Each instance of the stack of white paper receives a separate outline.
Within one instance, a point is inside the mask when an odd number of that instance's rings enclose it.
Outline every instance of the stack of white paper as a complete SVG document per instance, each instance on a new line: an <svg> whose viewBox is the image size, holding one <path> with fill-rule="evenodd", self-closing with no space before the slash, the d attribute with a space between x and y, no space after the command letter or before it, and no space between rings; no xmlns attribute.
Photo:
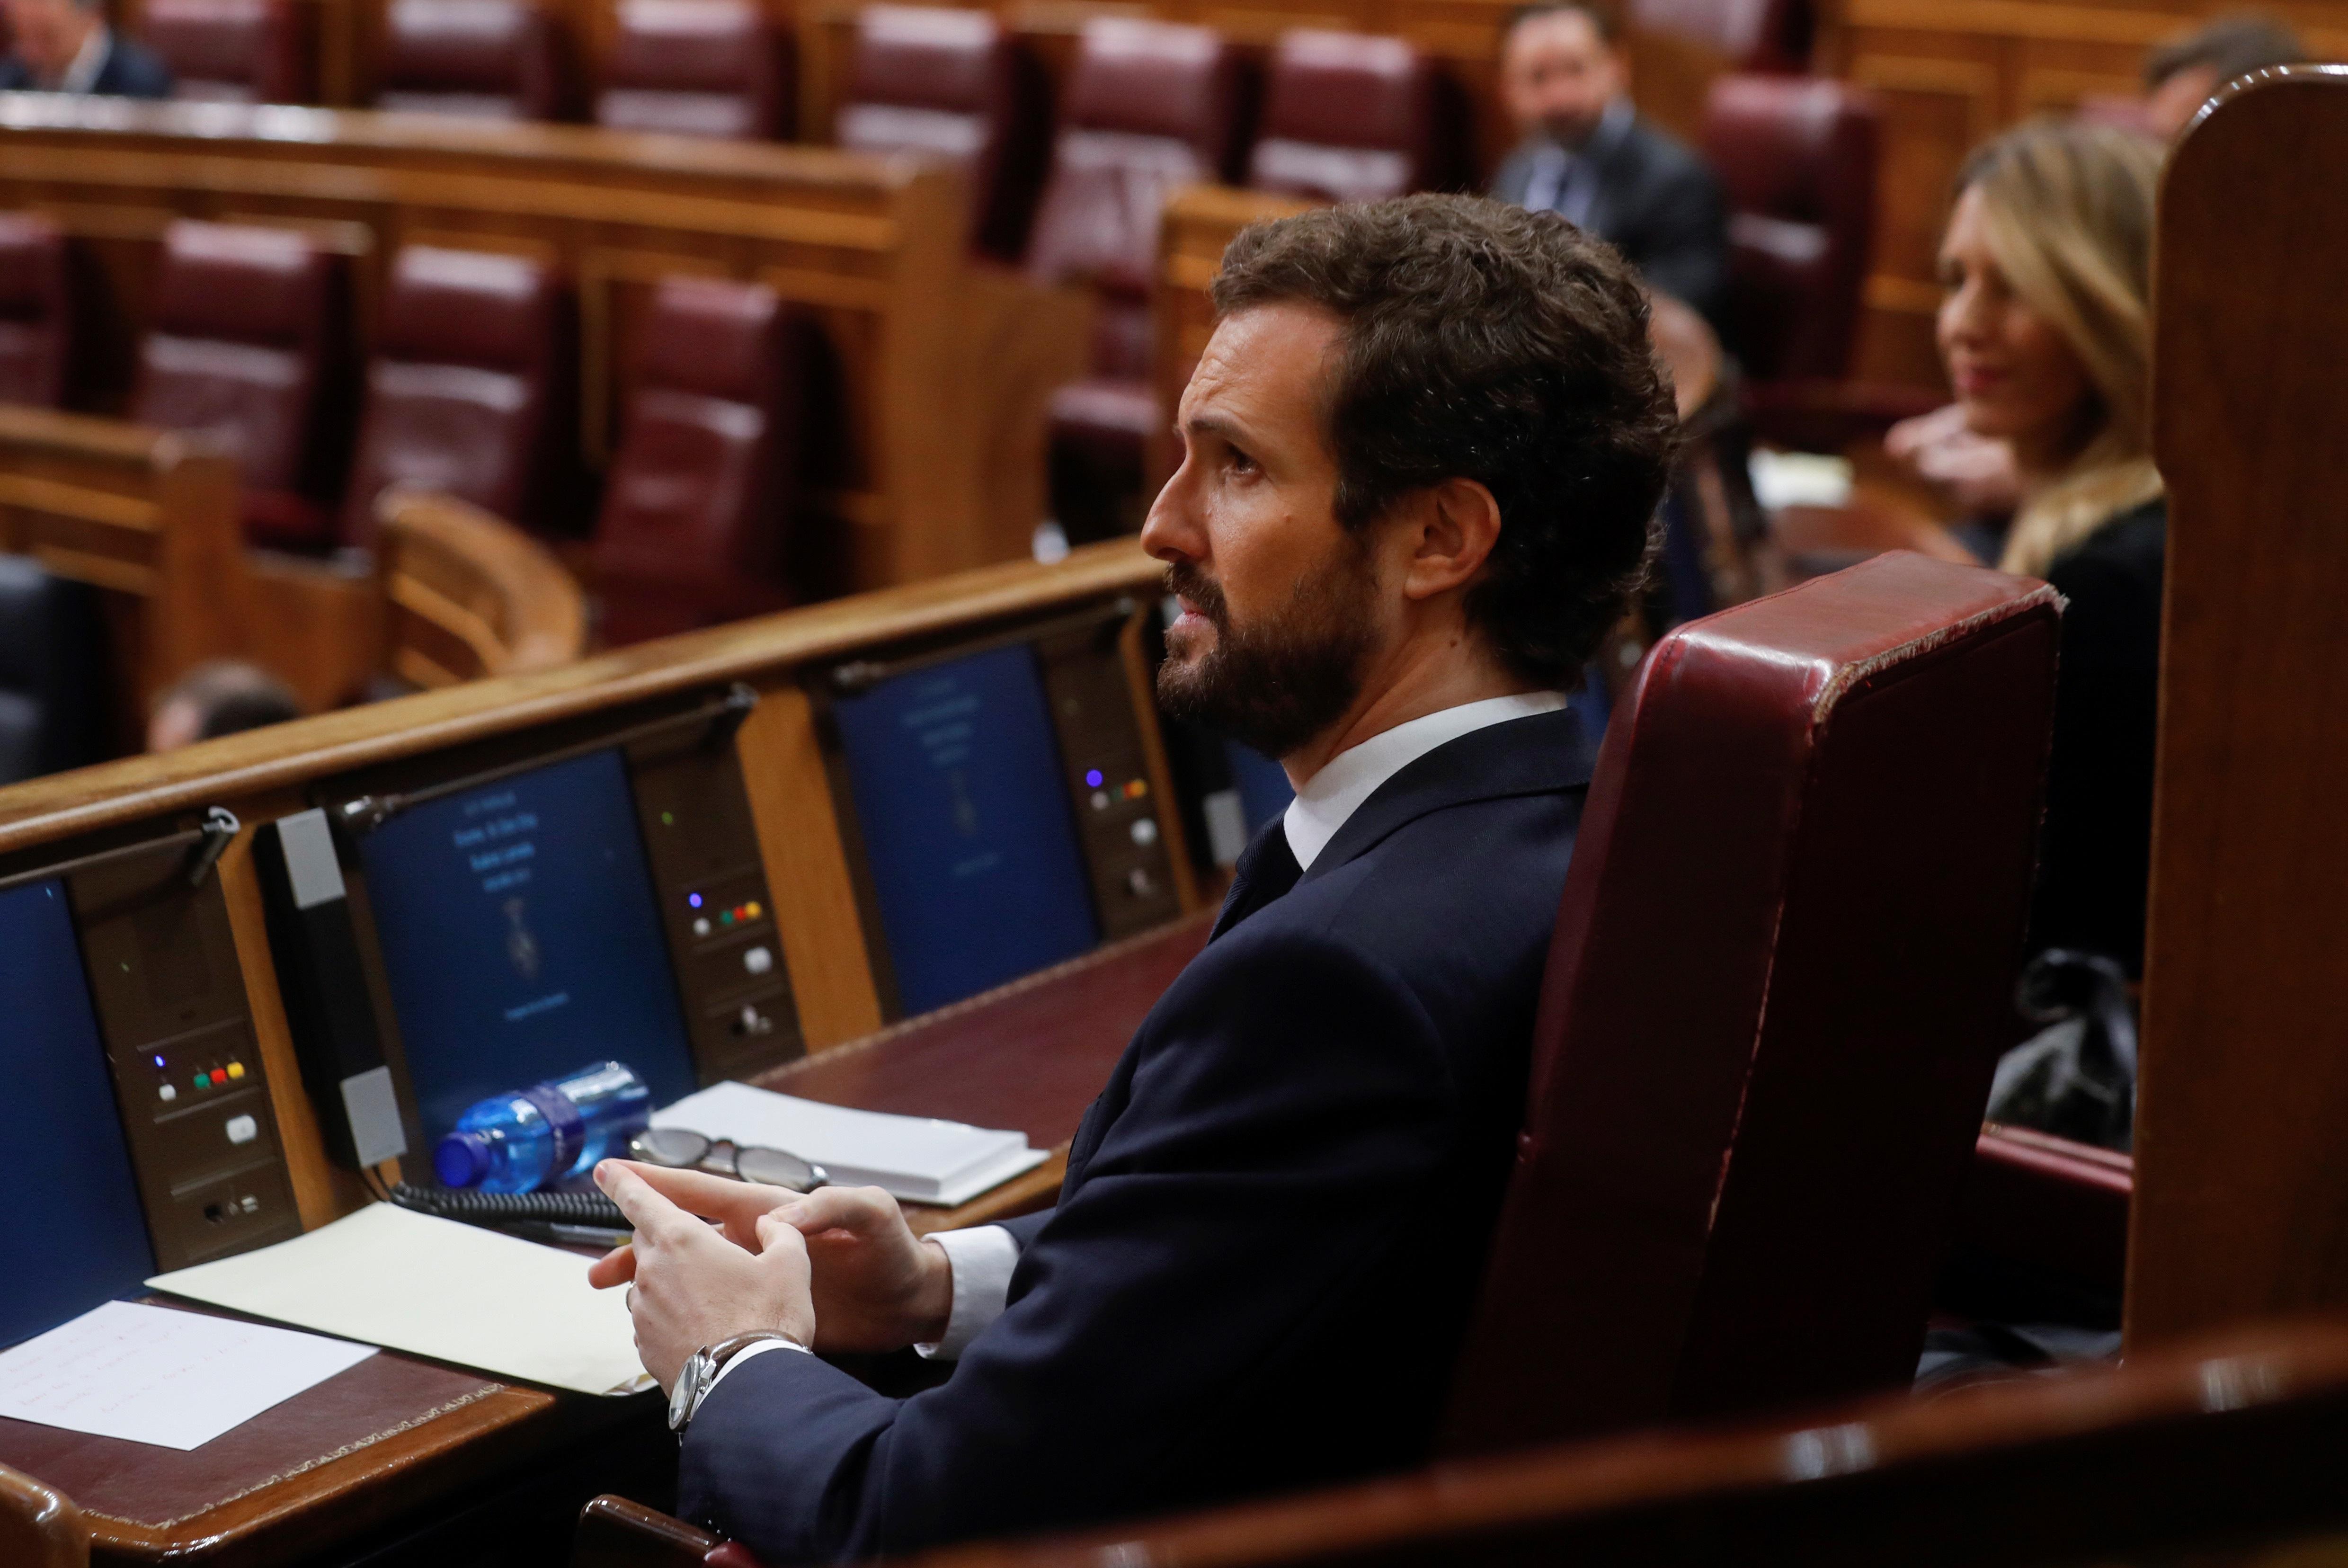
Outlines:
<svg viewBox="0 0 2348 1568"><path fill-rule="evenodd" d="M597 1291L587 1284L588 1257L491 1231L377 1203L305 1235L246 1253L157 1276L149 1286L214 1305L524 1380L589 1393L626 1393L649 1385L634 1349L633 1324L622 1290Z"/></svg>
<svg viewBox="0 0 2348 1568"><path fill-rule="evenodd" d="M652 1116L654 1126L685 1129L745 1146L779 1149L822 1166L838 1185L878 1185L900 1199L947 1206L958 1205L1045 1161L1048 1154L1029 1148L1023 1133L975 1128L963 1123L842 1108L726 1081L689 1096Z"/></svg>
<svg viewBox="0 0 2348 1568"><path fill-rule="evenodd" d="M114 1301L0 1354L0 1416L75 1431L180 1449L192 1450L267 1409L376 1354L376 1347L171 1308Z"/></svg>

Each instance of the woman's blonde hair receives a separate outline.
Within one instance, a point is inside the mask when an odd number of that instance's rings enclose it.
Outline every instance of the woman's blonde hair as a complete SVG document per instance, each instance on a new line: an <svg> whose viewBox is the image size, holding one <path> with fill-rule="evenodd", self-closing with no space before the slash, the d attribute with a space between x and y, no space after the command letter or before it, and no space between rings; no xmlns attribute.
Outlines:
<svg viewBox="0 0 2348 1568"><path fill-rule="evenodd" d="M2114 128L2039 121L2009 131L1975 151L1959 177L1958 191L1978 191L1986 242L2010 289L2061 333L2078 357L2093 387L2092 431L2066 469L2016 512L2000 564L2003 570L2036 576L2111 518L2162 493L2162 482L2149 458L2150 268L2154 207L2161 150L2147 139Z"/></svg>

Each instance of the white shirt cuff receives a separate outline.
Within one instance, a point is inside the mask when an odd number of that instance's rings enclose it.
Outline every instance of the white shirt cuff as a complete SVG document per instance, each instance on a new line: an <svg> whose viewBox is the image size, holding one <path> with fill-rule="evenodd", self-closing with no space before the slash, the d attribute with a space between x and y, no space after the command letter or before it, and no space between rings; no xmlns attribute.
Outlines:
<svg viewBox="0 0 2348 1568"><path fill-rule="evenodd" d="M1019 1258L1018 1245L1009 1232L997 1224L933 1233L926 1239L938 1243L947 1255L952 1271L952 1300L946 1330L939 1341L913 1346L925 1358L957 1360L970 1343L1004 1311L1011 1278Z"/></svg>
<svg viewBox="0 0 2348 1568"><path fill-rule="evenodd" d="M786 1349L809 1354L808 1347L789 1339L762 1340L743 1348L728 1358L709 1386L713 1389L736 1368L765 1352Z"/></svg>

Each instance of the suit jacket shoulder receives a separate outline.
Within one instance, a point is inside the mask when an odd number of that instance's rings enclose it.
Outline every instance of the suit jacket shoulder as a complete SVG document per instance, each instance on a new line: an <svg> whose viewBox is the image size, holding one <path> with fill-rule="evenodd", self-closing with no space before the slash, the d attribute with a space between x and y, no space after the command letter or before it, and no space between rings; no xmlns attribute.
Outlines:
<svg viewBox="0 0 2348 1568"><path fill-rule="evenodd" d="M174 88L173 77L160 57L137 41L117 31L111 38L107 57L92 87L92 95L158 99L170 97Z"/></svg>

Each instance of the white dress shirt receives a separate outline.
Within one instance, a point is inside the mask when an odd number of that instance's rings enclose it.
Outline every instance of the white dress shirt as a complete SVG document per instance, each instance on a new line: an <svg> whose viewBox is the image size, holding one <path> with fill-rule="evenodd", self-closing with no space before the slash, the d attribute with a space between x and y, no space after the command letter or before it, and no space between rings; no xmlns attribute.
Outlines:
<svg viewBox="0 0 2348 1568"><path fill-rule="evenodd" d="M89 94L110 53L112 39L110 29L102 23L93 29L58 79L55 90L71 94Z"/></svg>

